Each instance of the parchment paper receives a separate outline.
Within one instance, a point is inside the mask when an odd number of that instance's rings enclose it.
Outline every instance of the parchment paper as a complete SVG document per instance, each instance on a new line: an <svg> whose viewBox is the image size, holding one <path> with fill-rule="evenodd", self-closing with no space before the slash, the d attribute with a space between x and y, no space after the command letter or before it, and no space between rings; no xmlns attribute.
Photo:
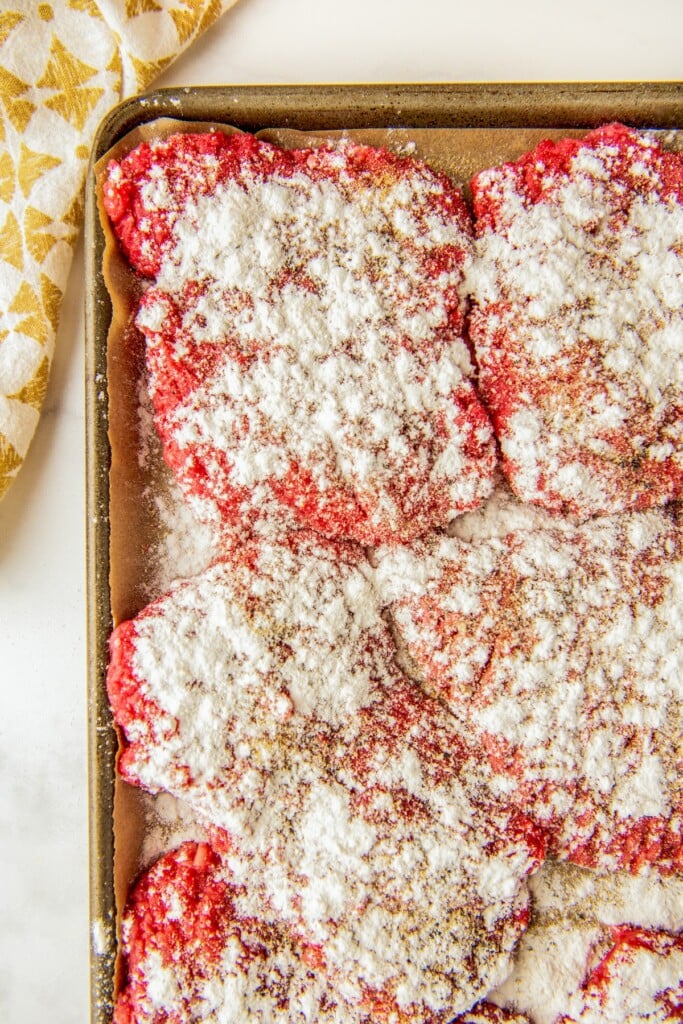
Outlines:
<svg viewBox="0 0 683 1024"><path fill-rule="evenodd" d="M144 377L144 343L132 320L145 285L130 269L117 244L100 203L101 220L107 241L103 272L113 305L113 318L107 341L111 455L111 544L109 570L112 608L115 624L134 615L158 594L158 567L156 559L160 534L169 527L160 521L156 499L178 502L177 491L163 462L159 444L142 429L140 410L140 387ZM534 147L541 139L583 135L585 130L511 129L411 129L397 128L305 133L275 127L258 132L259 137L287 148L313 147L342 136L416 157L447 173L469 198L469 180L475 172L515 158ZM117 779L114 820L115 840L115 895L119 916L132 880L151 856L193 834L193 826L184 813L169 812L168 797L155 801ZM233 126L209 122L183 122L163 118L136 129L120 141L97 165L96 172L100 187L110 158L119 159L141 142L165 137L175 132L238 131ZM671 144L680 146L676 134L666 133ZM141 446L145 447L145 459L140 459Z"/></svg>

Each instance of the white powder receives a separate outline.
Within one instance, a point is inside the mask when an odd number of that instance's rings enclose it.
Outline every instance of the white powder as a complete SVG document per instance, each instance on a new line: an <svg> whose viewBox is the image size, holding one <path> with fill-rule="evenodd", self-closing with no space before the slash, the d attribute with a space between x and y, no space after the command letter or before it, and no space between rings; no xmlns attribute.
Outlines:
<svg viewBox="0 0 683 1024"><path fill-rule="evenodd" d="M308 928L316 929L319 921L337 920L347 913L348 890L344 879L358 873L358 861L367 857L377 840L377 831L368 823L354 814L350 804L349 793L340 786L330 783L316 785L312 801L303 809L301 827L307 841L299 868L303 876L311 881L301 892L301 915ZM367 982L372 983L375 979L367 977Z"/></svg>
<svg viewBox="0 0 683 1024"><path fill-rule="evenodd" d="M495 1002L527 1013L534 1024L554 1024L567 1009L571 998L579 988L586 972L586 961L591 946L601 935L600 926L575 920L562 920L542 926L531 926L520 942L511 976L493 995Z"/></svg>
<svg viewBox="0 0 683 1024"><path fill-rule="evenodd" d="M186 802L163 791L154 797L141 790L140 800L145 822L143 842L139 857L140 869L147 869L162 856L186 841L206 842L206 831L197 821L193 810Z"/></svg>
<svg viewBox="0 0 683 1024"><path fill-rule="evenodd" d="M535 918L539 923L561 918L572 924L582 918L591 925L598 924L604 926L625 924L657 931L678 932L683 930L683 875L661 877L653 870L636 875L620 872L605 876L569 864L549 861L530 880Z"/></svg>
<svg viewBox="0 0 683 1024"><path fill-rule="evenodd" d="M163 461L160 441L155 431L146 375L142 374L138 387L137 451L139 464L145 483L142 495L147 513L151 549L147 557L148 577L145 582L145 590L152 596L165 592L175 579L188 578L208 567L217 557L220 546L218 533L212 520L216 512L196 495L188 499Z"/></svg>
<svg viewBox="0 0 683 1024"><path fill-rule="evenodd" d="M591 949L596 943L604 949L610 944L608 926L625 925L660 932L676 933L683 930L683 877L661 878L654 874L634 876L618 872L609 876L603 876L569 865L547 861L530 882L533 905L532 924L520 942L512 975L493 995L495 1002L528 1013L533 1024L552 1024L575 1003L589 963ZM646 967L639 983L643 998L643 1012L653 1012L654 1006L647 982L650 972Z"/></svg>
<svg viewBox="0 0 683 1024"><path fill-rule="evenodd" d="M95 956L105 956L109 948L109 943L108 930L105 922L101 919L94 919L91 925L91 950Z"/></svg>
<svg viewBox="0 0 683 1024"><path fill-rule="evenodd" d="M667 947L660 943L654 950L644 946L619 949L609 961L609 974L600 982L590 986L585 992L577 993L569 1000L568 1019L590 1024L634 1024L644 1020L657 1024L665 1024L675 1018L683 999L683 950L672 943Z"/></svg>
<svg viewBox="0 0 683 1024"><path fill-rule="evenodd" d="M570 529L577 523L572 517L552 515L538 506L522 502L512 492L501 474L497 474L495 480L496 487L489 498L476 509L455 518L448 527L448 534L470 543L494 537L503 538L513 531L541 529L551 527L555 529Z"/></svg>
<svg viewBox="0 0 683 1024"><path fill-rule="evenodd" d="M152 1011L163 1011L178 1001L179 992L175 969L171 964L165 964L157 950L150 950L143 965L143 971L147 981L147 992Z"/></svg>

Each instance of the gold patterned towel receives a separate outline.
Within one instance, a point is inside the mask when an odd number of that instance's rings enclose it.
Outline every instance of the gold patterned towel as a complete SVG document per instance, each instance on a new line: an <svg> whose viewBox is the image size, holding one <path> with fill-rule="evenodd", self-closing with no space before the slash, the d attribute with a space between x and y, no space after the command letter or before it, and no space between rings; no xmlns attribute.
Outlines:
<svg viewBox="0 0 683 1024"><path fill-rule="evenodd" d="M0 498L6 492L24 459L38 421L52 356L61 300L82 218L82 193L91 143L100 120L118 101L143 89L186 47L236 0L50 0L0 0Z"/></svg>

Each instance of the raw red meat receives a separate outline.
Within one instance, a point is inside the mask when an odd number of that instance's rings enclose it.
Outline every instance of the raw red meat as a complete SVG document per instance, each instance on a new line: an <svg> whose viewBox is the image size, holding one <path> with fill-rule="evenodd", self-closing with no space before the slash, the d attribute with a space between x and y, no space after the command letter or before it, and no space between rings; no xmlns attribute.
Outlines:
<svg viewBox="0 0 683 1024"><path fill-rule="evenodd" d="M472 298L471 335L480 372L479 385L500 442L505 472L519 497L550 509L584 516L657 506L683 494L683 154L664 151L655 139L615 123L589 133L585 138L542 143L517 161L477 173L472 183L478 245L469 280Z"/></svg>
<svg viewBox="0 0 683 1024"><path fill-rule="evenodd" d="M201 514L233 523L283 509L317 531L369 544L418 536L479 503L489 493L496 456L491 425L473 387L473 368L464 336L463 274L472 249L470 217L458 191L446 177L412 158L348 142L313 149L283 150L248 135L175 135L162 142L141 145L109 169L103 202L133 267L154 280L142 298L137 323L146 337L149 386L166 458Z"/></svg>
<svg viewBox="0 0 683 1024"><path fill-rule="evenodd" d="M578 526L568 523L514 531L471 543L441 536L409 548L388 548L379 553L378 578L411 669L427 690L445 701L470 741L479 743L487 753L481 768L489 773L494 789L548 831L550 853L588 868L638 870L652 863L663 873L683 869L683 781L680 758L683 715L683 533L679 508L599 518Z"/></svg>
<svg viewBox="0 0 683 1024"><path fill-rule="evenodd" d="M460 736L448 711L401 675L393 663L394 650L362 552L353 546L295 535L286 546L263 546L242 565L220 563L192 581L184 581L114 633L108 684L113 709L125 741L119 765L125 778L154 791L162 788L188 801L204 821L221 828L227 836L225 858L238 884L248 888L266 919L284 923L311 945L320 946L346 1000L379 1016L396 1013L415 1021L445 1024L505 978L516 942L529 919L525 876L542 861L545 839L524 814L493 794L479 771L480 754Z"/></svg>
<svg viewBox="0 0 683 1024"><path fill-rule="evenodd" d="M162 857L140 878L131 891L122 924L123 981L115 1003L114 1024L194 1024L201 1021L225 1024L308 1024L311 1020L325 1024L364 1024L365 1018L338 1000L328 986L319 950L296 940L286 928L262 921L241 907L247 896L209 844L189 842Z"/></svg>

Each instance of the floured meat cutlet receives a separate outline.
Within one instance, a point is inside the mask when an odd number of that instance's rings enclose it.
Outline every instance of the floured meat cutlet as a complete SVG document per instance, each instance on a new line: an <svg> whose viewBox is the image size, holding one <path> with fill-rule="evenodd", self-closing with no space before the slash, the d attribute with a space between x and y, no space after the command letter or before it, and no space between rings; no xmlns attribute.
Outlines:
<svg viewBox="0 0 683 1024"><path fill-rule="evenodd" d="M629 1024L639 1022L651 1024L672 1024L683 1019L683 937L656 931L622 926L612 928L613 945L589 972L580 991L570 1001L569 1012L560 1016L556 1024Z"/></svg>
<svg viewBox="0 0 683 1024"><path fill-rule="evenodd" d="M683 494L683 154L664 151L649 137L617 124L595 130L579 141L544 142L515 162L478 173L472 181L477 240L469 281L473 302L471 333L480 373L480 393L490 412L501 447L504 468L516 493L525 500L583 517L655 506Z"/></svg>
<svg viewBox="0 0 683 1024"><path fill-rule="evenodd" d="M122 923L123 980L115 1005L113 1024L258 1024L371 1024L368 1018L339 1003L326 982L319 949L301 943L284 927L266 923L243 908L248 898L210 844L189 842L162 857L140 877L130 893Z"/></svg>
<svg viewBox="0 0 683 1024"><path fill-rule="evenodd" d="M480 502L489 493L496 457L491 425L472 385L473 368L464 336L463 277L472 249L470 217L458 191L445 176L412 159L348 142L316 149L283 150L249 135L178 135L138 148L109 168L103 201L121 245L135 270L151 279L136 320L146 339L149 384L166 459L202 514L232 521L285 508L317 531L370 544L418 536Z"/></svg>
<svg viewBox="0 0 683 1024"><path fill-rule="evenodd" d="M114 1009L114 1024L193 1024L200 1021L210 1024L334 1024L401 1024L409 1019L395 1010L367 1009L345 1003L328 979L321 948L305 944L283 925L265 922L252 912L249 892L237 884L220 853L208 843L187 842L163 856L138 878L129 895L122 923L123 979ZM528 1018L485 1001L455 1019L454 1024L529 1024Z"/></svg>
<svg viewBox="0 0 683 1024"><path fill-rule="evenodd" d="M544 839L524 814L493 794L479 771L480 754L459 736L451 713L400 674L393 661L394 649L360 548L294 535L286 546L263 546L241 566L220 563L192 581L185 581L114 632L109 680L110 701L124 738L120 767L124 777L151 790L162 788L187 800L203 820L225 831L224 858L239 885L247 887L265 920L287 924L305 943L321 947L326 970L345 1002L380 1019L445 1024L506 978L516 942L529 918L526 877L544 856Z"/></svg>
<svg viewBox="0 0 683 1024"><path fill-rule="evenodd" d="M411 670L429 692L445 700L466 735L487 750L486 769L500 795L524 810L549 833L549 852L581 865L607 871L621 868L636 871L652 863L663 873L683 868L683 782L681 774L681 743L683 719L683 537L679 507L600 518L581 525L519 531L470 543L442 536L405 548L386 548L378 553L379 582Z"/></svg>

